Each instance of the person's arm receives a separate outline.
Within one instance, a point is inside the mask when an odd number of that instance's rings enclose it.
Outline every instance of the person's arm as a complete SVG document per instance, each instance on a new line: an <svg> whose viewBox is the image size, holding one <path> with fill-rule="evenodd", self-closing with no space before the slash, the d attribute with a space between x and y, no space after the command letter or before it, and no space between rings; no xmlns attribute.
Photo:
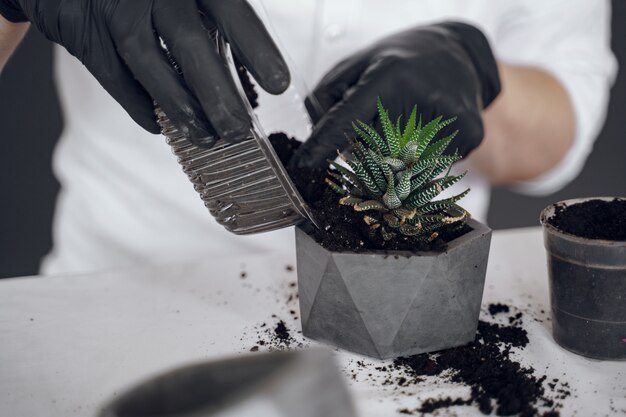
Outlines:
<svg viewBox="0 0 626 417"><path fill-rule="evenodd" d="M569 97L562 85L551 75L543 70L526 67L517 67L499 63L502 88L501 94L483 114L485 129L485 137L481 145L468 157L475 169L481 172L493 185L504 185L536 178L556 165L565 155L572 145L575 132L575 116Z"/></svg>
<svg viewBox="0 0 626 417"><path fill-rule="evenodd" d="M29 22L14 23L9 21L0 14L0 73L1 73L5 65L17 46L22 40L29 27Z"/></svg>

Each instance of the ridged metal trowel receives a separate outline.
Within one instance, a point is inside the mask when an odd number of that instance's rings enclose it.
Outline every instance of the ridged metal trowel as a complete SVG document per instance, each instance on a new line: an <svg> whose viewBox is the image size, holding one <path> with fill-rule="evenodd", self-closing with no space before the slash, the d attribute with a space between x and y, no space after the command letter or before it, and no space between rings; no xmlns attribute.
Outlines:
<svg viewBox="0 0 626 417"><path fill-rule="evenodd" d="M219 34L214 34L218 49L230 70L240 95L251 117L252 124L249 136L239 143L232 144L219 139L213 148L206 149L195 146L182 134L176 128L160 108L156 109L159 125L180 164L204 203L216 220L228 230L236 234L251 234L275 230L298 224L307 219L316 225L312 212L294 185L274 150L241 85L229 46ZM301 106L300 111L310 124L302 96L293 84L283 94L289 95L290 106Z"/></svg>

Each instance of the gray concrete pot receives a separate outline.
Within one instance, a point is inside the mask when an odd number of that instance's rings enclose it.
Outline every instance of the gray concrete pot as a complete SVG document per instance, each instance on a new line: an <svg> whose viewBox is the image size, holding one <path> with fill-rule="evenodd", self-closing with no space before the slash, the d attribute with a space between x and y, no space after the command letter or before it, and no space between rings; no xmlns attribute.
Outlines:
<svg viewBox="0 0 626 417"><path fill-rule="evenodd" d="M449 243L446 252L424 252L417 254L406 252L357 254L350 252L331 252L322 247L300 227L296 228L296 238L300 311L304 336L365 355L383 359L441 350L466 344L474 340L480 311L491 238L491 228L471 219L468 224L473 230Z"/></svg>
<svg viewBox="0 0 626 417"><path fill-rule="evenodd" d="M99 417L318 417L356 417L355 410L343 378L330 352L319 350L271 353L249 355L238 358L186 366L145 381L116 398L101 411Z"/></svg>

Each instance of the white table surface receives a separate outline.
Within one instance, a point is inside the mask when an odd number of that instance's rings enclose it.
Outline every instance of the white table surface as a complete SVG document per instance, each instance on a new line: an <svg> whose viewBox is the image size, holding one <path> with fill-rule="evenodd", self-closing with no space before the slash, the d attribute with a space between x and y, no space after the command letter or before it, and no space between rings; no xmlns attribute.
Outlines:
<svg viewBox="0 0 626 417"><path fill-rule="evenodd" d="M294 253L277 253L273 255L244 259L222 259L192 264L104 272L88 275L25 278L0 280L0 417L94 416L99 407L125 388L145 378L183 364L235 355L248 351L258 338L260 323L274 324L282 318L294 334L300 325L288 311L298 309L296 300L286 301L296 291L289 284L296 281L295 272L286 271L285 265L295 265ZM492 302L504 302L525 312L524 327L529 332L530 344L515 356L525 365L532 365L540 373L569 383L573 395L563 402L562 416L587 416L626 415L626 362L601 362L580 357L557 346L550 334L547 272L540 228L494 232L482 309ZM361 376L355 362L364 358L341 351L338 357L342 369L348 374L357 371L357 381L347 379L361 417L395 416L402 407L413 409L419 406L419 399L439 394L464 395L468 388L437 383L408 387L409 395ZM463 406L454 408L451 415L467 416L480 415L477 409ZM239 278L242 271L248 272L245 279ZM366 364L375 364L375 360L365 359Z"/></svg>

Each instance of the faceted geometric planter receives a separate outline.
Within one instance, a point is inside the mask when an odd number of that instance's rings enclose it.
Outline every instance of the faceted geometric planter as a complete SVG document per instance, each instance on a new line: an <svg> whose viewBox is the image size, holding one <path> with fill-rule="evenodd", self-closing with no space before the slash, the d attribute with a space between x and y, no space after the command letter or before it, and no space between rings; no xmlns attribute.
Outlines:
<svg viewBox="0 0 626 417"><path fill-rule="evenodd" d="M482 298L492 230L477 221L471 220L467 223L473 230L449 243L446 252L424 252L417 254L406 252L357 254L352 252L331 252L322 247L300 227L296 228L297 267L301 321L304 335L354 352L382 359L440 350L466 344L474 340Z"/></svg>

